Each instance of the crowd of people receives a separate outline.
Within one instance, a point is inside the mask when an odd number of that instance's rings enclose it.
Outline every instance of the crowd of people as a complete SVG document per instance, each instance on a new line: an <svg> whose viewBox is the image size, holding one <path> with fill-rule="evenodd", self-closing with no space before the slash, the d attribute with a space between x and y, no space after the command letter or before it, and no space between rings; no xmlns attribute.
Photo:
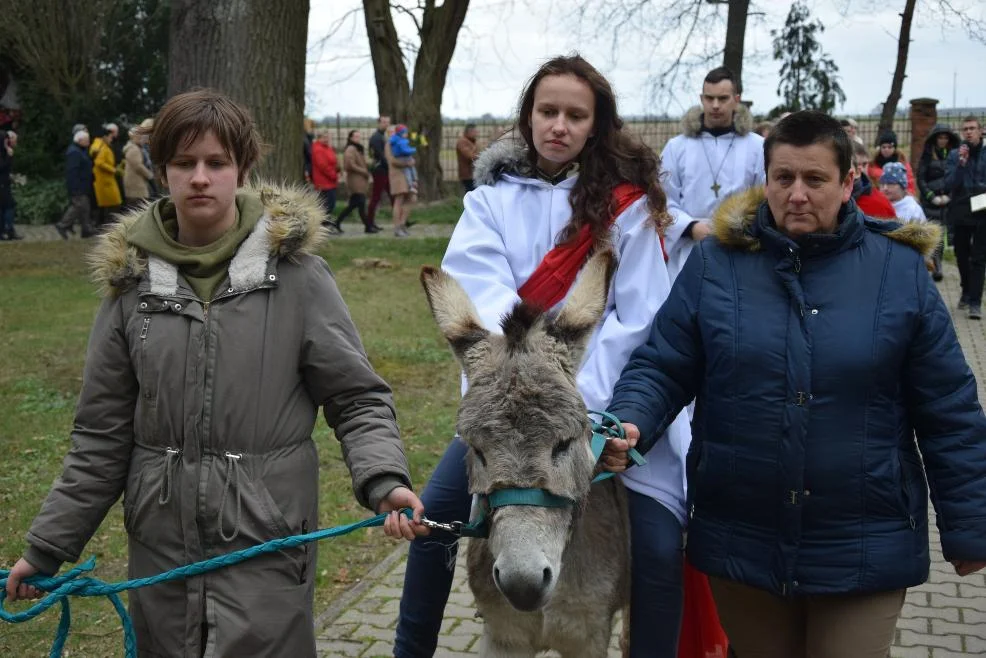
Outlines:
<svg viewBox="0 0 986 658"><path fill-rule="evenodd" d="M601 466L620 475L628 493L632 570L628 655L674 658L686 609L685 572L696 569L707 577L723 629L738 657L886 658L907 588L923 583L929 574L928 486L933 494L944 557L961 576L986 568L986 417L936 279L940 279L940 224L951 224L968 318L979 319L986 263L986 168L980 121L968 116L958 137L945 125L933 130L914 177L891 132L882 133L872 156L847 124L814 110L791 113L758 134L733 72L721 67L707 73L698 100L659 157L624 127L609 80L578 55L544 63L521 91L516 129L478 154L474 125L456 143L465 203L441 265L464 287L486 329L497 332L501 316L531 294L525 284L538 272L558 288L548 311L559 309L588 252L612 248L619 260L606 309L574 380L589 409L606 409L623 423L627 438L608 441ZM73 434L73 448L27 537L28 548L7 579L11 599L40 595L25 579L75 560L122 491L133 578L286 535L308 532L317 524L318 459L310 436L319 406L340 439L359 503L387 515L385 533L412 541L396 630L395 658L433 656L450 590L458 539L428 530L421 515L444 524L470 517L466 437L454 436L420 498L413 493L389 387L373 370L326 264L314 254L327 224L336 232L354 210L370 233L384 191L392 199L394 235L407 236L417 177L405 129L383 116L365 148L360 131L350 131L340 165L327 132L315 132L305 150L310 190L278 189L269 197L244 185L259 156L259 139L246 110L218 93L197 90L171 98L152 123L135 131L126 170L158 172L170 195L133 208L99 242L96 275L108 292L95 320ZM196 579L134 591L129 601L139 649L149 655L313 655L314 545L282 552ZM95 141L78 126L66 156L72 204L59 232L81 222L86 185L94 186L99 209L121 206L110 147L119 129L111 124ZM351 189L347 208L334 217L340 171ZM644 452L648 463L631 467L629 448Z"/></svg>
<svg viewBox="0 0 986 658"><path fill-rule="evenodd" d="M412 134L408 126L401 124L392 125L388 115L378 117L377 128L364 146L361 130L352 130L348 132L341 164L331 141L331 131L325 128L317 129L311 119L305 119L305 177L320 194L327 217L323 224L334 233L344 233L342 222L354 211L358 212L366 234L378 233L382 230L375 220L377 211L385 193L391 202L393 233L398 238L408 237L411 225L410 214L418 195L418 175L415 157L418 149L414 142L426 146L426 138L419 134ZM473 167L479 152L476 124L468 123L456 144L458 175L465 192L473 190ZM345 183L349 196L348 205L339 215L335 216L337 190L341 182Z"/></svg>

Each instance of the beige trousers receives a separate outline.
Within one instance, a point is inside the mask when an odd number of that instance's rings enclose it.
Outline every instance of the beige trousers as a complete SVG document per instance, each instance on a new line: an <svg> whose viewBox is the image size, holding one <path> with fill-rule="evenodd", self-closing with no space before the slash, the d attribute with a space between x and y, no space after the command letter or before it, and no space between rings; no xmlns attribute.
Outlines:
<svg viewBox="0 0 986 658"><path fill-rule="evenodd" d="M896 623L904 601L906 589L867 594L821 595L786 598L733 581L711 577L709 581L722 625L738 658L886 658L895 635Z"/></svg>

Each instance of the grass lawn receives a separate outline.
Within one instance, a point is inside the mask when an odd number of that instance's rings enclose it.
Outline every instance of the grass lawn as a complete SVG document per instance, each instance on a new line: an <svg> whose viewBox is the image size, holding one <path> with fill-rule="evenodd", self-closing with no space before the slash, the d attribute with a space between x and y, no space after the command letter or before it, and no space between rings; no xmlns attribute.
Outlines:
<svg viewBox="0 0 986 658"><path fill-rule="evenodd" d="M0 248L0 380L0 446L4 462L0 472L0 568L9 568L24 550L23 537L60 468L61 458L68 449L75 401L79 389L88 332L98 301L83 262L87 245L79 241L11 244ZM402 240L352 240L332 242L322 253L332 268L361 334L372 363L395 391L399 420L416 488L420 490L452 435L459 385L458 370L445 343L435 327L417 278L421 264L439 264L448 240L438 238ZM375 529L320 543L316 601L316 615L342 591L351 586L396 545ZM363 519L369 513L356 505L337 442L321 417L314 433L321 457L321 528ZM93 657L121 655L122 635L116 615L107 599L73 601L73 628L65 655ZM116 504L82 555L98 557L97 577L111 582L126 578L126 545L120 503ZM38 619L24 624L0 626L0 656L47 657L58 619L57 606ZM462 206L456 201L417 209L416 220L435 223L455 221ZM394 267L366 269L353 261L383 258ZM20 611L22 603L7 608Z"/></svg>

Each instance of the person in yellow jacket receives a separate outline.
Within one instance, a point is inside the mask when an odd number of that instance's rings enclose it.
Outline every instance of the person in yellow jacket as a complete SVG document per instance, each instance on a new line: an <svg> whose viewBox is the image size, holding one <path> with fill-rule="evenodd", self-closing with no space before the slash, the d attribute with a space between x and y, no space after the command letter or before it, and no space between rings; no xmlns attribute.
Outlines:
<svg viewBox="0 0 986 658"><path fill-rule="evenodd" d="M89 153L93 163L94 180L93 185L98 212L97 219L98 225L107 225L111 220L111 214L117 212L122 203L122 198L116 175L117 165L115 154L111 145L118 135L119 129L116 124L110 123L104 126L105 134L94 139L89 149Z"/></svg>

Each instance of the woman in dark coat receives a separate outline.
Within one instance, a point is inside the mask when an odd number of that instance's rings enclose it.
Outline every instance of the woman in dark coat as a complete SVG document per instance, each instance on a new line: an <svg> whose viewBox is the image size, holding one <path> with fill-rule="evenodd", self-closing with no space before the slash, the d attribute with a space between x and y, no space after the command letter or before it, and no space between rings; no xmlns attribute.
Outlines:
<svg viewBox="0 0 986 658"><path fill-rule="evenodd" d="M962 354L947 308L925 269L923 256L938 244L939 228L933 225L869 221L851 200L850 142L836 120L818 112L797 112L779 122L765 143L766 188L725 201L714 220L714 238L699 242L654 321L648 341L635 351L617 384L609 410L625 423L629 442L613 442L605 458L610 468L628 464L623 449L637 441L646 450L684 406L696 398L692 442L688 456L689 507L688 558L709 576L721 621L738 656L886 658L907 588L923 583L929 575L928 482L931 487L944 556L962 576L986 567L986 424L973 375Z"/></svg>
<svg viewBox="0 0 986 658"><path fill-rule="evenodd" d="M945 165L949 152L959 146L959 137L946 125L938 123L927 137L919 163L917 174L917 183L919 190L919 200L928 219L943 226L947 225L947 210L950 199L944 184ZM942 281L941 262L944 244L940 242L933 256L934 269L933 276L936 281Z"/></svg>

